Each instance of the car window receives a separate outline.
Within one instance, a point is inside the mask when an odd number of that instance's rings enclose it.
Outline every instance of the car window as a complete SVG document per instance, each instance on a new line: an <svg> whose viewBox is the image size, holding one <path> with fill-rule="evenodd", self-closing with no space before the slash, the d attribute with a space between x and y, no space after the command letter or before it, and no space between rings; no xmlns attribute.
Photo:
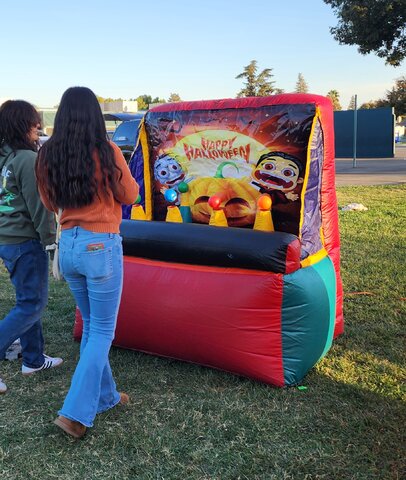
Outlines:
<svg viewBox="0 0 406 480"><path fill-rule="evenodd" d="M138 128L140 121L133 121L125 122L118 126L113 136L112 141L127 142L134 145L136 140Z"/></svg>

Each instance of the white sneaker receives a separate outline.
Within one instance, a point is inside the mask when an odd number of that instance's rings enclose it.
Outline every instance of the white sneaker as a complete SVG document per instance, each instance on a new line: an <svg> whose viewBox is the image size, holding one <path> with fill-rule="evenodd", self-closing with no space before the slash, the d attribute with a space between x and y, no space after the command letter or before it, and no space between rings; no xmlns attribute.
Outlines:
<svg viewBox="0 0 406 480"><path fill-rule="evenodd" d="M62 364L63 362L64 361L60 358L56 357L55 358L48 356L44 354L44 364L40 367L36 368L32 368L28 367L23 364L22 367L22 374L25 375L30 375L36 372L51 368L56 367Z"/></svg>
<svg viewBox="0 0 406 480"><path fill-rule="evenodd" d="M22 348L21 346L20 339L18 339L12 343L8 348L5 354L5 359L11 361L16 360L20 357L21 357Z"/></svg>
<svg viewBox="0 0 406 480"><path fill-rule="evenodd" d="M0 394L2 394L6 392L7 391L7 387L6 385L0 377Z"/></svg>

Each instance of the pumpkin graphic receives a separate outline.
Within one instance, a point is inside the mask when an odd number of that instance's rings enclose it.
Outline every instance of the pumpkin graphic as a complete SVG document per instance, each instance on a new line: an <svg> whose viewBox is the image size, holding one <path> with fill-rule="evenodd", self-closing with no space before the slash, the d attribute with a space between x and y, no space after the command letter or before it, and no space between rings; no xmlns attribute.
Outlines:
<svg viewBox="0 0 406 480"><path fill-rule="evenodd" d="M223 200L221 205L224 209L229 226L234 227L250 226L254 224L256 211L256 200L261 194L248 183L249 179L202 177L189 182L190 194L189 200L193 222L208 224L212 210L208 203L210 197L217 194L221 195Z"/></svg>

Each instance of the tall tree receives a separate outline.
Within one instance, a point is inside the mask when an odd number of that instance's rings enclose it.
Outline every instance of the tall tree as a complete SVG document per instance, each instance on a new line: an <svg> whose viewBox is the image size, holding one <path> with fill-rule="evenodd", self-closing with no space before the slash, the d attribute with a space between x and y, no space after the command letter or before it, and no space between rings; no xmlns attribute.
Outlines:
<svg viewBox="0 0 406 480"><path fill-rule="evenodd" d="M353 45L358 45L358 49L361 54L375 53L380 57L385 59L388 65L399 66L406 55L406 9L405 0L323 0L332 7L339 21L337 26L330 29L334 37L340 44Z"/></svg>
<svg viewBox="0 0 406 480"><path fill-rule="evenodd" d="M406 76L402 76L396 79L394 87L390 90L387 90L385 98L381 99L376 102L376 106L379 107L391 106L394 107L396 117L397 116L406 116Z"/></svg>
<svg viewBox="0 0 406 480"><path fill-rule="evenodd" d="M274 81L270 81L273 76L271 68L267 68L258 73L257 74L258 68L256 60L252 60L249 65L245 66L243 72L236 76L236 79L245 79L244 86L237 95L237 97L251 97L272 95L277 89L274 88Z"/></svg>
<svg viewBox="0 0 406 480"><path fill-rule="evenodd" d="M395 85L391 90L387 92L387 99L391 106L393 106L395 110L395 114L398 116L406 116L406 76L402 76L396 80Z"/></svg>
<svg viewBox="0 0 406 480"><path fill-rule="evenodd" d="M171 93L168 99L168 102L174 103L172 102L178 102L182 101L180 96L178 95L180 94L175 93Z"/></svg>
<svg viewBox="0 0 406 480"><path fill-rule="evenodd" d="M296 83L295 93L308 93L309 87L308 89L308 85L303 76L302 73L299 73L298 75L298 79Z"/></svg>
<svg viewBox="0 0 406 480"><path fill-rule="evenodd" d="M339 98L340 96L337 90L331 90L327 93L327 97L331 99L333 106L333 110L336 111L341 111L342 109Z"/></svg>
<svg viewBox="0 0 406 480"><path fill-rule="evenodd" d="M355 96L353 95L350 100L349 104L347 108L347 110L355 110Z"/></svg>

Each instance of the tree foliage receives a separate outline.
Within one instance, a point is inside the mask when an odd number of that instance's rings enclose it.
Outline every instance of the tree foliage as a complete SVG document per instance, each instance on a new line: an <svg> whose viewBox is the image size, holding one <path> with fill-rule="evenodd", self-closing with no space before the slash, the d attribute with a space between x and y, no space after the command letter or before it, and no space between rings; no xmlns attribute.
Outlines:
<svg viewBox="0 0 406 480"><path fill-rule="evenodd" d="M336 111L341 111L342 109L339 98L340 96L337 90L331 90L327 93L327 97L331 99L333 106L333 110Z"/></svg>
<svg viewBox="0 0 406 480"><path fill-rule="evenodd" d="M371 100L369 101L364 103L358 108L363 109L373 109L377 107L376 102L376 101Z"/></svg>
<svg viewBox="0 0 406 480"><path fill-rule="evenodd" d="M355 95L353 95L350 100L349 104L347 108L347 110L355 110Z"/></svg>
<svg viewBox="0 0 406 480"><path fill-rule="evenodd" d="M129 101L137 101L138 105L138 110L148 110L151 103L166 103L166 99L160 98L158 96L154 98L150 95L145 94L139 96L135 98L130 98ZM117 101L123 101L123 99L121 98L114 99L109 97L107 98L102 97L98 95L96 95L97 99L98 99L99 103L103 103Z"/></svg>
<svg viewBox="0 0 406 480"><path fill-rule="evenodd" d="M236 76L236 79L245 79L244 86L237 95L237 97L259 97L271 95L274 93L282 93L282 90L274 87L274 81L270 80L273 76L271 68L267 68L258 73L257 60L252 60L249 65L245 66L243 72Z"/></svg>
<svg viewBox="0 0 406 480"><path fill-rule="evenodd" d="M381 99L376 102L376 107L382 107L389 106L394 107L395 115L398 116L406 116L406 76L402 76L395 80L395 84L391 90L387 90L385 98Z"/></svg>
<svg viewBox="0 0 406 480"><path fill-rule="evenodd" d="M171 93L168 99L168 102L174 103L172 102L178 102L182 101L180 96L178 95L180 94L175 93Z"/></svg>
<svg viewBox="0 0 406 480"><path fill-rule="evenodd" d="M395 84L391 89L386 91L386 95L382 98L377 100L371 100L362 104L359 109L370 109L384 107L393 107L395 112L395 116L406 116L406 76L402 76L395 80Z"/></svg>
<svg viewBox="0 0 406 480"><path fill-rule="evenodd" d="M406 55L406 0L323 0L332 7L339 21L337 26L330 29L334 37L340 44L353 45L358 45L358 49L361 54L375 53L380 57L385 59L388 65L399 66Z"/></svg>
<svg viewBox="0 0 406 480"><path fill-rule="evenodd" d="M309 90L307 82L306 82L302 73L299 73L298 75L298 79L296 83L295 93L308 93Z"/></svg>
<svg viewBox="0 0 406 480"><path fill-rule="evenodd" d="M395 80L395 84L391 90L387 90L385 97L375 101L371 100L361 105L360 109L368 109L384 107L393 107L395 112L395 116L406 116L406 76L402 76Z"/></svg>
<svg viewBox="0 0 406 480"><path fill-rule="evenodd" d="M395 114L398 116L406 116L406 76L402 76L396 80L395 85L391 90L387 92L387 99L391 106L393 106L395 110Z"/></svg>
<svg viewBox="0 0 406 480"><path fill-rule="evenodd" d="M151 103L152 103L152 99L151 95L147 95L145 94L137 97L136 99L138 103L138 109L141 110L148 110L150 102Z"/></svg>
<svg viewBox="0 0 406 480"><path fill-rule="evenodd" d="M150 95L145 94L139 96L135 99L138 103L138 109L141 110L148 110L150 105L150 104L161 103L166 103L166 100L162 98L156 97L152 98L152 96Z"/></svg>
<svg viewBox="0 0 406 480"><path fill-rule="evenodd" d="M121 98L117 98L107 97L107 98L96 95L96 97L100 104L101 103L107 103L117 101L123 101L123 99Z"/></svg>
<svg viewBox="0 0 406 480"><path fill-rule="evenodd" d="M158 103L166 103L166 100L164 98L156 97L152 99L152 102L153 104Z"/></svg>

